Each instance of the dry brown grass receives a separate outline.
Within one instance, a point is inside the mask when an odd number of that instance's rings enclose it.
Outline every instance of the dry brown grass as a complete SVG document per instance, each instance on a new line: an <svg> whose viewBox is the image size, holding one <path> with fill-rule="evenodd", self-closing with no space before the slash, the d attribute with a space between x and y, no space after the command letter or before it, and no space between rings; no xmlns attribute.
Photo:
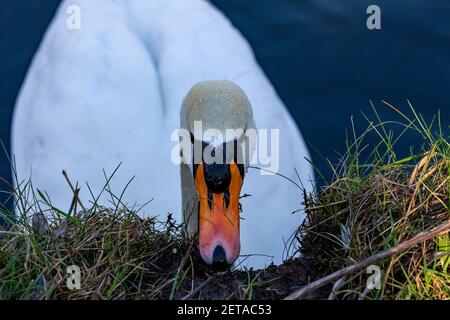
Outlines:
<svg viewBox="0 0 450 320"><path fill-rule="evenodd" d="M409 127L415 129L422 134L424 143L420 154L397 160L391 143L392 135L383 136L383 152L375 148L368 166L363 166L357 157L352 157L360 149L359 140L353 145L336 171L336 179L316 196L311 198L306 221L299 231L298 238L301 244L302 252L308 261L309 270L314 270L319 278L357 263L388 249L393 248L423 232L428 232L437 226L449 224L450 218L450 145L440 129L435 132L418 117L408 123ZM450 275L448 274L450 261L450 239L448 231L403 252L378 261L377 265L382 271L380 289L368 290L367 285L368 275L365 268L344 277L335 282L330 298L373 299L450 299ZM372 125L368 130L375 130L376 126Z"/></svg>
<svg viewBox="0 0 450 320"><path fill-rule="evenodd" d="M129 209L109 189L108 180L103 191L111 194L115 208L102 208L93 196L92 208L86 209L78 198L78 188L71 185L74 196L70 210L65 212L53 207L46 194L34 189L31 182L16 184L17 188L11 188L19 214L9 228L0 229L0 299L280 299L297 290L309 282L356 264L367 258L396 247L401 243L450 220L450 145L439 125L435 132L414 111L414 119L407 118L406 129L418 132L423 140L421 152L399 160L394 150L396 139L383 125L370 123L368 131L348 145L348 150L335 170L335 179L320 192L307 198L307 218L299 230L295 241L301 245L301 258L292 259L279 266L273 266L260 270L233 270L220 274L213 273L201 262L196 247L196 239L186 240L183 225L176 225L169 216L166 221L139 218L136 211ZM448 232L377 261L377 266L382 270L381 289L368 290L366 269L359 269L336 280L333 284L309 294L307 298L358 299L450 299L450 240ZM66 285L67 269L72 264L81 268L81 290L69 290ZM364 147L363 138L369 132L375 132L380 138L380 143L373 147L367 162L362 162L360 155ZM44 214L54 216L48 221L44 218Z"/></svg>

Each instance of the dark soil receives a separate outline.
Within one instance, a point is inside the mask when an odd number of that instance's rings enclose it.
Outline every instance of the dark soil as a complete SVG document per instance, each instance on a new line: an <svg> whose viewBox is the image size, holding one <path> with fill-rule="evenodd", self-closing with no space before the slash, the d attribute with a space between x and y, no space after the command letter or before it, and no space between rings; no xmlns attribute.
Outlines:
<svg viewBox="0 0 450 320"><path fill-rule="evenodd" d="M308 282L308 278L302 259L295 259L287 261L279 266L272 265L262 270L236 270L232 272L213 273L197 277L194 282L195 287L201 286L202 284L207 283L198 293L189 296L189 299L253 299L257 300L276 299L282 299ZM186 285L176 298L182 298L190 292L191 287ZM248 284L255 278L253 286Z"/></svg>

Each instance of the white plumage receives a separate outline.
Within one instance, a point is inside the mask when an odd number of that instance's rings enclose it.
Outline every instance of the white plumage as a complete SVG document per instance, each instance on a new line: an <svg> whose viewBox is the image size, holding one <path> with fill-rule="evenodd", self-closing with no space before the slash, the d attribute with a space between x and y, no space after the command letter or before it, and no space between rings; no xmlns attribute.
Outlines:
<svg viewBox="0 0 450 320"><path fill-rule="evenodd" d="M110 173L122 161L122 166L111 182L113 189L120 192L132 176L137 176L125 194L124 201L131 205L144 203L154 198L145 210L145 215L164 217L169 211L181 222L181 199L179 167L171 162L171 151L175 144L171 139L171 134L180 124L180 109L183 98L193 84L205 80L231 80L244 89L252 105L256 127L265 129L280 128L280 173L298 181L296 170L304 186L311 191L312 169L306 160L308 153L303 140L292 118L257 63L247 42L222 14L207 2L199 0L101 0L72 0L63 2L48 30L30 68L16 104L13 122L12 144L19 175L23 180L31 176L36 187L47 191L55 206L68 209L72 195L61 174L61 169L67 170L72 180L77 181L81 187L80 199L89 199L90 195L84 184L86 180L95 192L99 192L105 181L102 169ZM242 200L244 219L241 223L241 254L259 254L273 256L275 264L281 262L284 244L303 219L303 214L290 214L301 207L302 193L296 186L279 176L260 175L257 170L249 169L242 193L252 194ZM77 5L81 10L81 30L68 29L66 23L69 16L66 11L68 5ZM246 265L257 266L272 262L271 258L256 256L247 260ZM109 198L105 194L103 204Z"/></svg>

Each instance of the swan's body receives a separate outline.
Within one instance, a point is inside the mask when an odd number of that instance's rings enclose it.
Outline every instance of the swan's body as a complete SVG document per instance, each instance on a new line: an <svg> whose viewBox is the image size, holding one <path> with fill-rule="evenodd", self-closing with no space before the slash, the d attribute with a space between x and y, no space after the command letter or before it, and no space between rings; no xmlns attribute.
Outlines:
<svg viewBox="0 0 450 320"><path fill-rule="evenodd" d="M313 173L307 161L307 150L296 126L276 93L256 62L249 46L223 15L206 2L195 0L135 0L113 1L71 0L62 4L44 39L29 71L17 102L13 121L12 144L18 172L22 180L32 176L34 186L47 191L55 206L67 209L70 205L71 193L60 171L66 168L72 181L78 181L81 187L80 199L91 198L84 182L88 181L94 193L100 191L105 181L103 168L110 174L121 161L122 165L111 182L112 188L120 192L132 176L137 176L128 188L123 201L131 205L144 203L154 198L145 210L146 215L164 215L170 211L181 222L182 202L180 188L180 170L171 160L171 153L175 143L170 140L174 130L180 126L180 109L184 96L195 83L206 80L230 80L242 87L253 107L253 115L257 128L280 129L280 163L279 172L298 181L296 170L304 186L309 190ZM244 209L241 225L241 254L259 254L273 256L275 264L281 262L284 244L302 221L303 215L290 213L301 207L302 192L290 182L278 176L261 175L257 170L248 170L242 192L252 196L241 200ZM79 6L81 10L81 30L69 30L66 25L67 16L66 9L69 4ZM259 256L248 260L249 265L258 266L269 263L273 259ZM110 197L105 194L103 204Z"/></svg>

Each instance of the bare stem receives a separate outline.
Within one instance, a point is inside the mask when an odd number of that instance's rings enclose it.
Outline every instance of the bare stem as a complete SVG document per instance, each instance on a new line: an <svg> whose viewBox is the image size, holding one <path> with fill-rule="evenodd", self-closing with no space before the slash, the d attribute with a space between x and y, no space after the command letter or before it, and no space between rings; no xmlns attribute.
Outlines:
<svg viewBox="0 0 450 320"><path fill-rule="evenodd" d="M450 220L428 231L422 232L410 239L402 242L396 246L378 253L359 262L339 270L333 273L321 278L298 290L286 297L285 300L296 300L317 289L348 275L358 271L381 260L396 254L398 254L418 244L431 239L439 235L450 231Z"/></svg>
<svg viewBox="0 0 450 320"><path fill-rule="evenodd" d="M86 210L82 203L80 198L78 196L79 189L75 189L72 184L70 180L66 171L64 170L63 169L62 173L71 189L77 202L79 203L81 207L84 211Z"/></svg>

